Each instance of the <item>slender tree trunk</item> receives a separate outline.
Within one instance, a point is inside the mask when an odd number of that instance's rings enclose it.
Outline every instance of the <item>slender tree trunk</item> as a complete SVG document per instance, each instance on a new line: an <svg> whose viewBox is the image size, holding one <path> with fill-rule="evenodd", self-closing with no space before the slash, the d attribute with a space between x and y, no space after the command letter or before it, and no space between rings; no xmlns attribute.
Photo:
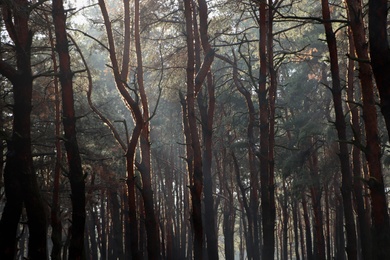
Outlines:
<svg viewBox="0 0 390 260"><path fill-rule="evenodd" d="M53 189L53 197L51 209L51 219L52 233L51 237L53 245L51 255L51 259L56 260L61 260L62 238L62 225L60 216L59 193L59 187L61 171L62 149L60 137L61 133L61 103L59 85L57 77L55 77L53 82L54 86L55 102L55 135L56 139L55 143L56 151L56 158L54 174ZM49 28L49 35L50 43L52 50L51 57L53 64L54 73L58 73L57 59L55 55L55 47L54 40L51 28ZM49 21L48 17L46 16L46 20Z"/></svg>
<svg viewBox="0 0 390 260"><path fill-rule="evenodd" d="M204 148L203 153L204 196L205 212L208 219L205 223L207 243L207 251L209 259L218 259L218 245L217 232L214 207L214 202L212 192L213 188L212 183L211 169L212 163L212 139L215 104L214 86L213 79L210 71L206 77L206 81L208 104L206 105L206 99L201 90L198 95L198 105L201 117L202 126L203 144ZM202 46L206 55L211 51L211 47L208 41L208 23L207 18L208 12L207 3L203 0L198 0L199 4L200 26L199 25L200 33L200 37L202 41Z"/></svg>
<svg viewBox="0 0 390 260"><path fill-rule="evenodd" d="M337 193L336 200L336 207L335 214L336 212L335 223L335 259L338 259L343 260L346 258L345 255L345 248L344 229L344 225L343 220L344 216L343 211L343 207L341 201L340 195L338 194Z"/></svg>
<svg viewBox="0 0 390 260"><path fill-rule="evenodd" d="M194 31L198 29L195 22L194 12L195 8L193 0L184 0L184 12L186 21L187 63L187 76L186 80L187 84L186 105L186 111L182 111L187 115L187 126L185 126L185 131L189 131L186 135L190 141L191 147L187 146L187 161L193 154L192 161L188 161L189 172L192 172L190 186L192 205L192 214L191 218L193 226L194 236L194 259L202 259L202 254L204 231L202 221L202 204L201 206L203 187L203 172L201 148L196 116L195 104L195 100L208 73L214 56L214 51L208 46L207 31L207 18L207 13L200 16L202 21L206 18L205 24L200 30L206 30L206 33L201 31L200 36L202 40L202 44L204 51L208 51L205 56L204 61L198 71L195 71L195 57L200 54L196 49ZM204 2L200 1L200 11L204 12ZM189 155L188 151L191 150ZM195 72L197 73L195 78Z"/></svg>
<svg viewBox="0 0 390 260"><path fill-rule="evenodd" d="M296 200L297 199L293 199L292 206L293 228L294 238L294 249L296 260L300 260L301 258L301 256L299 250L299 239L298 224L298 218L299 212L298 204Z"/></svg>
<svg viewBox="0 0 390 260"><path fill-rule="evenodd" d="M345 219L345 223L347 243L346 251L349 259L352 260L357 259L357 243L355 225L352 203L352 176L350 166L349 149L348 151L346 132L346 126L343 109L342 100L342 91L339 72L336 38L332 28L332 24L329 22L325 22L324 25L330 58L332 82L332 91L334 107L336 116L336 120L335 124L338 135L339 143L339 156L341 168L342 182L341 191L343 199L343 206ZM324 21L330 21L331 18L330 13L328 0L322 0L322 13Z"/></svg>
<svg viewBox="0 0 390 260"><path fill-rule="evenodd" d="M73 89L73 85L72 81L73 73L70 67L70 59L68 45L68 41L66 33L66 18L62 0L53 0L53 17L56 35L56 48L59 56L60 78L62 89L63 115L63 122L65 137L64 141L67 154L69 169L69 177L72 193L71 197L72 205L72 232L69 251L69 258L77 260L85 258L84 246L85 214L85 186L84 177L81 165L81 160L76 135L76 121L74 108Z"/></svg>
<svg viewBox="0 0 390 260"><path fill-rule="evenodd" d="M308 260L312 260L314 259L313 252L312 239L311 228L308 210L307 207L306 195L304 194L303 193L302 201L303 215L305 226L305 238L306 244L306 256Z"/></svg>
<svg viewBox="0 0 390 260"><path fill-rule="evenodd" d="M143 200L145 212L145 225L147 237L147 250L149 259L160 259L160 239L159 228L155 212L151 175L150 142L149 113L148 102L144 86L143 71L143 64L140 34L140 0L135 0L134 7L135 8L134 13L134 26L135 44L137 60L137 81L140 94L143 113L143 119L144 123L140 137L140 144L142 156L142 161L137 167L141 173L142 179L142 187L141 192Z"/></svg>
<svg viewBox="0 0 390 260"><path fill-rule="evenodd" d="M267 1L262 1L258 4L259 12L260 41L259 43L260 69L258 92L258 100L260 112L260 152L257 154L260 161L260 169L261 199L263 240L262 257L263 260L274 259L275 237L274 231L275 227L275 214L274 181L273 172L271 172L272 154L270 147L270 100L267 96L267 93L272 89L266 87L267 69L269 70L269 64L273 61L267 61L267 48L269 39L267 34L270 28L270 23L267 27L267 18L270 14L267 10ZM275 93L271 92L270 97Z"/></svg>
<svg viewBox="0 0 390 260"><path fill-rule="evenodd" d="M242 199L243 208L244 208L246 213L247 213L248 224L246 225L245 221L243 220L245 239L246 237L246 243L247 255L248 259L253 259L253 229L253 220L252 216L253 217L245 190L246 190L242 183L240 175L240 169L237 158L236 157L234 153L232 153L232 155L234 171L236 177L236 181L241 193Z"/></svg>
<svg viewBox="0 0 390 260"><path fill-rule="evenodd" d="M354 183L353 186L357 210L358 231L362 255L362 260L371 259L372 254L371 250L372 244L370 229L371 224L367 212L367 207L365 204L363 195L364 193L361 180L363 178L362 174L361 151L359 147L362 141L361 134L359 107L355 103L358 98L355 93L354 81L355 75L354 71L355 69L354 60L350 59L349 61L347 75L347 90L348 104L350 109L352 129L354 134L354 139L356 143L352 148L353 168ZM367 69L367 65L363 65L365 69L362 68L359 70L361 85L372 84L371 74L370 69L363 74L363 72ZM361 5L356 6L351 4L348 4L350 10L349 13L353 12L355 14L350 16L351 24L356 23L356 14L361 13ZM351 54L355 53L355 46L351 29L349 31L350 52ZM371 83L365 81L369 79L362 80L367 77L369 77ZM357 7L359 11L354 11Z"/></svg>
<svg viewBox="0 0 390 260"><path fill-rule="evenodd" d="M288 224L289 220L288 205L288 196L286 184L286 179L284 178L282 182L283 196L282 195L281 207L283 219L282 228L282 255L281 259L284 260L288 260Z"/></svg>
<svg viewBox="0 0 390 260"><path fill-rule="evenodd" d="M137 101L133 99L129 92L126 84L129 68L128 56L124 57L121 73L119 71L119 65L116 56L116 48L111 23L104 0L99 0L98 2L103 16L108 40L110 60L112 64L112 70L116 86L118 91L122 97L125 104L132 113L135 126L130 137L127 137L126 144L126 166L127 178L126 182L128 190L129 223L130 233L131 249L132 259L140 259L138 231L137 208L136 202L135 185L136 179L134 166L135 164L135 155L138 141L144 126L144 120L141 110ZM125 24L125 53L127 53L131 43L128 41L130 34L128 28L131 24ZM124 1L125 18L125 22L129 23L129 10L128 1ZM126 135L128 136L126 122L124 121L126 129Z"/></svg>
<svg viewBox="0 0 390 260"><path fill-rule="evenodd" d="M314 241L315 241L314 247L315 257L316 260L325 260L325 243L323 229L323 216L322 212L321 199L322 195L318 169L318 157L317 152L315 146L309 159L310 176L312 184L310 186L310 191L313 209L314 215L314 233L315 237ZM311 145L315 145L313 141L312 141Z"/></svg>
<svg viewBox="0 0 390 260"><path fill-rule="evenodd" d="M329 183L327 182L324 189L325 191L325 212L326 238L326 259L331 259L331 240L330 223L331 219L330 212L329 198L330 200L329 187Z"/></svg>
<svg viewBox="0 0 390 260"><path fill-rule="evenodd" d="M353 38L349 41L354 49L350 53L356 53L359 65L359 76L362 89L363 101L363 117L366 127L373 127L373 129L366 129L367 142L372 140L379 142L377 136L377 126L368 124L377 124L376 120L376 116L372 118L371 113L376 113L376 109L372 102L375 102L373 98L373 86L371 66L368 62L369 59L363 15L362 2L359 0L347 0L348 13L350 18L350 26ZM387 210L385 210L386 205L386 201L383 190L379 186L371 192L373 200L376 195L382 203L376 204L380 216L372 215L373 219L375 218L386 219L383 224L379 229L384 236L380 238L381 235L375 234L373 244L368 233L369 222L365 217L364 203L361 196L362 190L360 183L355 183L355 189L356 199L358 210L358 218L362 241L361 240L363 259L377 259L390 256L390 250L381 249L382 247L389 248L390 238L387 232L389 229L389 219ZM381 28L386 28L386 22L383 24L383 14L388 10L381 10L375 20L371 19L372 15L376 12L372 12L376 5L370 2L370 40L372 64L378 87L381 99L382 111L385 117L386 125L389 126L386 116L389 107L385 102L390 102L390 98L386 101L386 94L380 89L384 89L381 81L383 74L384 64L377 64L377 61L382 62L387 59L389 62L390 52L386 49L380 50L380 54L376 51L384 46L380 46L380 44L387 44L387 37L381 38L379 34ZM360 142L360 133L357 108L352 110L353 124L356 142ZM360 160L358 151L354 151L354 174L357 180L361 178L360 167ZM372 165L370 168L370 175L381 182L382 171L371 171ZM374 164L374 159L379 164L378 160L366 155L370 165ZM371 245L378 245L379 249L372 251ZM377 1L384 3L383 9L387 6L387 2ZM379 170L381 166L379 165L373 168ZM378 145L369 145L378 149ZM379 60L377 55L381 55ZM352 82L349 86L353 87ZM353 97L351 92L351 99ZM368 135L372 136L370 139ZM384 244L378 244L379 242Z"/></svg>

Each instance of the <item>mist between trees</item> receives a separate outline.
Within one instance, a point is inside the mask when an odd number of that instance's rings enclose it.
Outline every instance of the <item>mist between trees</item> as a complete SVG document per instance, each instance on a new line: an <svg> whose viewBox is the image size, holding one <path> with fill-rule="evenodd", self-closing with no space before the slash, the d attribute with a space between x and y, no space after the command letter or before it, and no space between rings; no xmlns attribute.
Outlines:
<svg viewBox="0 0 390 260"><path fill-rule="evenodd" d="M0 259L180 259L321 260L326 259L390 260L389 184L390 82L390 52L388 40L388 1L240 0L192 0L54 1L0 0L1 13L0 26L0 149L2 156L0 163Z"/></svg>

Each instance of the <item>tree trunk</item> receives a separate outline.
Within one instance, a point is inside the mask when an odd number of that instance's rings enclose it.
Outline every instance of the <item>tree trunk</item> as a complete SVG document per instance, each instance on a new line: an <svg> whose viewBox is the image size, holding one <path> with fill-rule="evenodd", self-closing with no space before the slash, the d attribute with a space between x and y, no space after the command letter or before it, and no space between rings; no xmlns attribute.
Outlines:
<svg viewBox="0 0 390 260"><path fill-rule="evenodd" d="M208 51L205 56L204 61L198 71L195 71L195 57L200 54L196 50L196 46L194 43L194 31L198 29L195 22L194 11L195 9L193 0L185 0L184 5L184 12L186 21L187 63L187 80L187 91L185 103L186 111L182 111L187 115L187 126L185 126L186 135L190 141L191 147L187 146L187 158L189 173L192 173L190 184L190 188L192 204L192 212L191 218L193 226L194 236L194 259L202 259L203 238L204 232L202 222L202 204L201 206L203 187L203 174L202 157L200 141L198 130L195 106L195 100L208 73L214 56L214 51L208 46L207 31L207 14L202 14L201 19L205 23L201 30L206 30L206 33L201 31L202 44L204 51ZM200 1L201 6L200 11L204 13L205 3ZM197 73L195 78L195 72Z"/></svg>
<svg viewBox="0 0 390 260"><path fill-rule="evenodd" d="M354 87L355 69L355 61L351 58L348 63L347 80L347 97L351 115L352 127L356 144L352 147L353 169L354 182L353 186L357 210L358 232L363 260L371 259L372 254L371 250L372 244L370 229L371 224L366 212L368 206L365 205L363 195L364 193L361 180L363 178L362 174L361 151L358 145L362 143L361 133L359 109L355 103L358 98ZM359 42L360 49L359 53L365 57L368 58L366 41L364 26L362 18L358 14L362 14L361 6L361 2L357 1L347 1L347 5L349 10L349 18L351 26L348 34L349 40L349 50L351 55L355 53L356 47L352 29L352 25L355 27L354 31L358 34L357 39ZM364 86L368 84L372 85L372 80L371 69L369 64L362 63L360 67L359 74L361 85Z"/></svg>
<svg viewBox="0 0 390 260"><path fill-rule="evenodd" d="M55 27L56 37L56 48L59 56L60 78L62 89L63 115L64 137L64 141L67 154L69 169L69 179L71 187L72 215L72 231L69 252L69 258L77 260L85 258L84 246L85 214L85 177L82 170L81 161L76 134L76 121L74 108L73 89L73 85L72 81L73 73L70 67L70 59L68 45L68 41L66 33L66 18L62 0L53 0L53 19Z"/></svg>
<svg viewBox="0 0 390 260"><path fill-rule="evenodd" d="M140 30L140 1L136 0L134 4L134 28L135 44L137 60L137 80L141 101L143 113L143 126L140 138L140 144L142 156L142 161L137 167L141 174L142 178L142 187L141 192L143 200L145 213L145 225L147 237L147 250L149 259L160 259L160 239L159 228L155 211L151 175L151 162L150 155L151 157L150 145L149 110L147 96L144 88L142 51L141 47Z"/></svg>
<svg viewBox="0 0 390 260"><path fill-rule="evenodd" d="M344 229L344 225L343 220L344 216L343 211L343 207L341 201L340 195L338 193L336 196L336 204L335 215L336 213L335 222L335 246L334 244L335 250L335 259L342 260L346 259L345 254L345 248Z"/></svg>
<svg viewBox="0 0 390 260"><path fill-rule="evenodd" d="M23 12L29 8L29 2L25 0L18 0L8 5L4 2L3 11L3 18L10 38L15 43L16 69L1 60L0 65L0 73L7 78L13 84L13 96L14 100L13 109L13 123L12 136L7 145L8 150L6 165L4 171L5 192L7 199L0 224L0 259L13 259L16 254L16 231L22 209L23 202L27 212L29 233L29 246L28 255L29 259L47 259L47 247L46 243L47 235L47 227L45 209L41 196L33 165L31 146L31 127L30 116L32 108L32 96L33 78L31 68L31 47L33 34L28 25L29 21L29 12Z"/></svg>
<svg viewBox="0 0 390 260"><path fill-rule="evenodd" d="M247 255L248 259L253 259L253 253L254 255L253 248L253 215L251 211L250 207L246 194L245 188L242 183L240 175L240 169L237 158L236 157L234 153L232 153L232 155L234 171L236 177L236 181L241 193L242 199L242 204L244 209L247 214L248 223L246 224L244 220L243 220L245 239L246 239L246 243Z"/></svg>
<svg viewBox="0 0 390 260"><path fill-rule="evenodd" d="M53 245L51 255L51 259L56 260L61 260L62 240L62 224L60 216L59 193L59 189L61 170L62 153L62 149L60 137L61 133L61 105L60 92L58 78L54 77L53 82L54 86L55 100L55 133L56 139L55 143L56 151L56 159L54 172L53 191L53 196L51 210L51 219L52 233L51 237ZM49 35L50 45L52 49L51 54L51 58L53 63L53 67L54 73L58 73L57 59L55 55L55 45L53 36L51 28L49 28ZM45 16L46 20L49 21L48 17Z"/></svg>
<svg viewBox="0 0 390 260"><path fill-rule="evenodd" d="M373 254L372 259L390 259L390 228L387 199L384 187L383 176L380 161L380 152L379 139L375 109L375 101L371 98L373 90L363 85L363 117L365 122L367 146L367 151L366 155L369 167L370 177L368 182L370 190L371 204L372 230L373 246L372 250ZM371 63L380 97L381 111L385 119L388 134L390 137L390 72L390 51L387 36L387 24L388 4L386 0L379 0L375 1L369 1L369 28L370 50Z"/></svg>
<svg viewBox="0 0 390 260"><path fill-rule="evenodd" d="M380 97L381 111L384 117L388 134L390 138L390 75L388 72L390 69L390 52L387 34L388 22L388 2L385 0L379 0L375 1L369 1L369 40L371 63ZM390 249L389 245L390 237L383 236L383 245L387 245L386 249L378 250L384 253L389 257ZM357 11L356 16L360 20L354 21L358 24L363 25L360 21L362 21L362 16L361 8L355 5L354 11ZM383 228L387 228L386 230L382 229L379 233L388 231L388 227L382 226ZM361 60L368 64L369 60ZM354 35L356 47L358 45ZM367 43L363 48L367 50ZM353 26L354 22L350 24ZM363 31L357 31L361 33ZM388 223L384 225L389 225Z"/></svg>
<svg viewBox="0 0 390 260"><path fill-rule="evenodd" d="M281 259L284 260L288 260L288 224L289 220L288 205L288 196L286 184L286 180L284 177L282 183L283 194L281 200L282 220L283 218L282 227L282 255Z"/></svg>
<svg viewBox="0 0 390 260"><path fill-rule="evenodd" d="M313 260L314 258L313 254L312 239L311 228L308 210L307 207L306 194L303 193L302 200L303 215L305 227L306 255L307 259L309 260Z"/></svg>
<svg viewBox="0 0 390 260"><path fill-rule="evenodd" d="M267 61L267 51L268 41L272 40L267 38L267 33L272 26L267 19L270 14L267 10L267 2L262 0L259 4L259 19L260 39L259 46L260 68L258 91L258 101L260 112L260 151L258 155L260 162L261 205L262 213L263 244L262 253L262 260L274 260L275 236L274 232L275 226L275 209L274 186L274 177L270 167L273 160L270 145L270 118L270 102L272 102L267 96L268 91L270 91L270 98L274 94L271 89L266 87L267 70L272 61Z"/></svg>
<svg viewBox="0 0 390 260"><path fill-rule="evenodd" d="M314 215L314 233L315 239L314 237L315 245L314 243L315 260L325 260L325 243L323 229L323 216L322 212L321 199L322 195L321 193L320 178L318 170L318 157L317 152L315 146L309 159L310 176L311 180L310 191L313 209ZM312 141L311 145L315 145L313 141Z"/></svg>
<svg viewBox="0 0 390 260"><path fill-rule="evenodd" d="M339 156L341 168L342 182L341 191L343 199L343 205L344 213L347 244L346 251L349 259L352 260L357 259L357 243L355 225L352 203L352 176L350 166L349 149L348 151L346 132L346 126L343 109L342 100L342 91L339 72L336 38L332 28L332 24L329 22L324 22L327 43L329 51L332 82L332 93L336 120L335 124L338 136L339 144ZM331 18L330 13L328 0L322 0L322 13L324 21L330 21Z"/></svg>
<svg viewBox="0 0 390 260"><path fill-rule="evenodd" d="M299 238L300 236L298 230L298 224L299 208L296 199L293 199L292 206L293 227L294 239L294 249L296 260L300 260L301 258L301 256L299 250Z"/></svg>

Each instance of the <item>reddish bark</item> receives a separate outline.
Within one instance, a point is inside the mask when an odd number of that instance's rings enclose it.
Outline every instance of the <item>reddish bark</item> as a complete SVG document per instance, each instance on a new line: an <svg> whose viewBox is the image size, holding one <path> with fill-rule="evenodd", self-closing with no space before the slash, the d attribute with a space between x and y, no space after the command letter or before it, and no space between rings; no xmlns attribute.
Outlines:
<svg viewBox="0 0 390 260"><path fill-rule="evenodd" d="M72 80L73 76L70 65L70 59L67 35L66 32L66 18L62 0L55 0L53 3L53 8L52 12L56 38L56 49L59 56L60 80L62 88L63 119L64 135L64 142L67 155L69 170L68 177L71 185L72 219L71 237L69 251L69 259L82 259L85 257L84 246L84 235L86 214L85 209L85 187L84 176L81 164L81 159L76 134L76 120L74 107L73 88L73 84Z"/></svg>
<svg viewBox="0 0 390 260"><path fill-rule="evenodd" d="M370 230L370 223L366 213L366 208L363 197L363 189L361 180L363 175L361 173L362 165L360 157L361 152L359 146L362 141L361 135L359 110L357 105L355 105L355 94L354 79L355 61L351 58L349 61L347 79L348 86L347 91L348 99L348 103L350 110L355 143L352 149L353 163L354 187L354 192L357 210L357 214L360 241L363 259L371 259L372 254L371 249L372 244ZM368 47L366 43L365 27L362 15L362 4L360 0L350 0L346 1L350 23L350 29L348 34L350 45L350 55L357 54L359 62L359 71L360 85L363 87L373 88L372 74L370 65L362 60L368 60Z"/></svg>
<svg viewBox="0 0 390 260"><path fill-rule="evenodd" d="M60 95L58 78L56 76L53 80L55 97L55 133L56 139L55 143L56 151L56 159L54 172L53 189L53 198L51 208L51 219L52 233L51 237L53 244L52 252L51 253L51 257L53 260L57 260L61 259L62 239L62 224L60 216L59 193L59 187L61 171L62 149L60 137L61 133L61 102ZM55 55L55 47L54 38L50 27L48 32L50 43L52 50L51 57L53 64L53 69L55 73L58 73L57 59ZM48 17L46 16L46 20L49 21Z"/></svg>
<svg viewBox="0 0 390 260"><path fill-rule="evenodd" d="M126 67L122 70L122 76L119 72L119 66L116 55L116 50L111 23L104 0L99 0L99 4L103 17L107 35L109 47L109 53L116 86L123 99L124 103L132 113L135 124L135 126L132 132L130 140L126 140L126 166L127 178L126 182L128 190L129 224L129 228L132 259L140 259L138 232L137 207L136 201L135 186L136 177L135 174L135 154L138 141L144 125L143 117L137 102L131 96L126 87L126 79L128 71L127 66L128 63L122 65ZM129 43L125 45L126 49L129 48ZM129 10L126 6L125 10Z"/></svg>
<svg viewBox="0 0 390 260"><path fill-rule="evenodd" d="M203 237L204 232L202 222L202 206L201 206L203 187L203 172L201 148L196 116L195 101L197 95L209 71L214 55L214 51L209 47L207 39L207 33L201 31L202 43L204 51L208 51L201 66L197 69L196 57L200 58L200 52L196 49L198 45L194 44L195 36L198 32L198 28L196 24L196 20L194 14L195 9L194 2L190 0L184 1L184 11L186 23L187 63L187 77L186 81L187 85L187 91L185 103L186 111L182 111L188 118L183 121L189 123L185 128L185 134L189 139L191 147L187 146L187 160L189 173L193 173L190 177L190 187L192 203L192 220L194 236L194 259L202 259ZM207 23L207 14L203 14L202 21ZM207 30L207 26L201 30ZM200 3L202 7L204 12L204 6ZM204 20L206 16L206 21Z"/></svg>
<svg viewBox="0 0 390 260"><path fill-rule="evenodd" d="M327 43L329 51L332 82L332 92L335 114L336 118L335 125L337 131L339 142L339 157L340 161L342 182L341 191L343 199L347 244L346 251L350 260L357 259L357 243L355 225L352 203L352 176L350 166L349 149L348 151L346 132L346 125L344 115L342 100L342 90L340 80L336 38L332 28L332 24L329 22L324 22ZM331 18L330 13L328 0L322 0L322 13L324 21L330 21Z"/></svg>
<svg viewBox="0 0 390 260"><path fill-rule="evenodd" d="M137 80L142 106L143 125L140 137L140 144L142 156L142 161L137 167L141 174L142 178L142 187L141 192L143 199L145 214L145 225L147 236L147 244L148 258L153 259L158 259L160 256L160 239L159 228L155 212L151 175L151 146L150 142L149 111L147 96L145 91L143 75L143 67L140 30L140 11L139 0L136 0L134 5L135 7L134 34L135 38L135 44L137 60Z"/></svg>

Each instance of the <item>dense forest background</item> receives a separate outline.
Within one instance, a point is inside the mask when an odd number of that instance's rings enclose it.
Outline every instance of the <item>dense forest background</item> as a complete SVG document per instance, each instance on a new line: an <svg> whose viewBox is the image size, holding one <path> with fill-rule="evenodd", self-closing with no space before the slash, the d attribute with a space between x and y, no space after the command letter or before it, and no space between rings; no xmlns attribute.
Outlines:
<svg viewBox="0 0 390 260"><path fill-rule="evenodd" d="M126 0L120 1L2 0L0 26L0 193L0 259L271 259L324 259L377 260L390 259L390 225L388 213L390 108L390 51L388 41L388 1L329 0Z"/></svg>

